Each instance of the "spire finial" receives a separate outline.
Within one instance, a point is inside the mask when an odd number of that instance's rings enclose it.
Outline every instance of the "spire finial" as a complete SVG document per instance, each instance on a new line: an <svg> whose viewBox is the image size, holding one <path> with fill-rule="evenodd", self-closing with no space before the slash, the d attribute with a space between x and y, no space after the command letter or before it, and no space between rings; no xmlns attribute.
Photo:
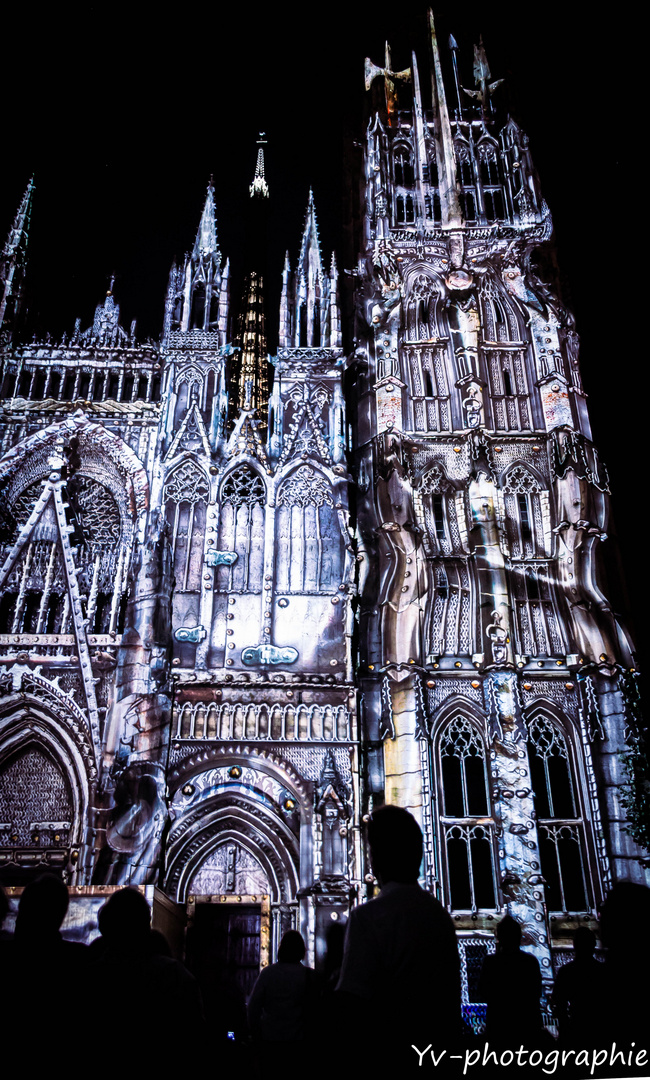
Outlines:
<svg viewBox="0 0 650 1080"><path fill-rule="evenodd" d="M251 197L256 197L269 198L269 188L265 178L264 152L263 148L266 144L265 132L260 132L257 142L258 149L255 173L253 181L249 189Z"/></svg>
<svg viewBox="0 0 650 1080"><path fill-rule="evenodd" d="M211 174L207 189L204 207L195 242L193 253L193 258L209 255L216 257L217 263L220 264L220 253L217 240L216 213L214 198L213 174Z"/></svg>

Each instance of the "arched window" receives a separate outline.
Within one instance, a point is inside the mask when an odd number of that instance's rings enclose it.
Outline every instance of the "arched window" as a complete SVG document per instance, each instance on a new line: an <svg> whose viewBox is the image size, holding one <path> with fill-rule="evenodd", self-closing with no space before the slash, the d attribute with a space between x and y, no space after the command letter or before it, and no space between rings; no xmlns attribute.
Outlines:
<svg viewBox="0 0 650 1080"><path fill-rule="evenodd" d="M461 540L456 502L456 490L451 482L447 478L442 467L438 464L434 464L423 475L420 488L425 521L428 535L431 553L441 555L450 555L462 553L463 549Z"/></svg>
<svg viewBox="0 0 650 1080"><path fill-rule="evenodd" d="M507 532L511 558L516 559L535 559L544 558L550 555L545 534L550 524L549 517L550 512L549 497L533 473L522 465L515 465L507 474L503 484L503 489Z"/></svg>
<svg viewBox="0 0 650 1080"><path fill-rule="evenodd" d="M546 882L546 902L549 910L560 912L582 912L588 908L584 833L569 747L560 727L543 712L537 712L528 723L529 736L528 745L533 790L535 795L542 873Z"/></svg>
<svg viewBox="0 0 650 1080"><path fill-rule="evenodd" d="M488 777L484 742L476 727L466 716L459 714L442 731L439 741L439 785L442 797L441 822L446 867L447 893L452 910L473 911L480 909L493 909L496 905L494 838L494 825L490 815Z"/></svg>
<svg viewBox="0 0 650 1080"><path fill-rule="evenodd" d="M24 853L26 863L31 866L40 862L50 867L62 867L67 862L70 843L74 842L75 822L74 799L66 773L61 764L36 742L30 742L19 749L0 766L0 819L5 827L0 833L0 851L5 848L3 864L8 855L15 860L16 851Z"/></svg>
<svg viewBox="0 0 650 1080"><path fill-rule="evenodd" d="M216 589L222 592L259 593L262 589L264 560L264 534L266 490L262 477L248 465L241 465L226 476L221 489L218 550L236 553L237 558L231 566L222 565L218 568L216 578Z"/></svg>
<svg viewBox="0 0 650 1080"><path fill-rule="evenodd" d="M205 474L193 461L184 461L172 474L165 485L163 498L166 503L166 516L171 528L176 592L199 592L202 560L206 508L209 495L209 485Z"/></svg>
<svg viewBox="0 0 650 1080"><path fill-rule="evenodd" d="M395 150L393 156L395 185L405 187L411 187L413 184L413 169L411 161L411 153L409 148L405 146L398 146Z"/></svg>
<svg viewBox="0 0 650 1080"><path fill-rule="evenodd" d="M276 588L278 592L299 593L334 593L341 583L344 552L343 540L331 487L326 477L309 466L302 466L285 480L278 494L276 514Z"/></svg>
<svg viewBox="0 0 650 1080"><path fill-rule="evenodd" d="M515 311L510 301L494 282L488 279L484 284L481 297L481 310L484 333L483 349L486 358L490 400L493 413L494 426L496 430L505 431L531 430L531 408L529 383L525 359L526 353L525 346L499 349L499 343L507 343L510 347L522 341L522 331Z"/></svg>
<svg viewBox="0 0 650 1080"><path fill-rule="evenodd" d="M516 619L518 648L521 655L539 657L562 656L566 654L566 648L546 564L539 564L527 567L512 566L512 588Z"/></svg>
<svg viewBox="0 0 650 1080"><path fill-rule="evenodd" d="M90 633L121 632L124 610L121 600L127 569L122 554L123 524L120 510L113 494L105 485L81 473L75 473L68 481L64 490L66 522L72 529L70 540L79 549L77 579L82 594L86 599L86 616ZM49 633L62 634L72 632L72 615L63 553L52 495L9 575L0 607L0 626L3 632L44 634ZM13 507L16 522L16 540L44 489L41 480L26 487L14 500Z"/></svg>

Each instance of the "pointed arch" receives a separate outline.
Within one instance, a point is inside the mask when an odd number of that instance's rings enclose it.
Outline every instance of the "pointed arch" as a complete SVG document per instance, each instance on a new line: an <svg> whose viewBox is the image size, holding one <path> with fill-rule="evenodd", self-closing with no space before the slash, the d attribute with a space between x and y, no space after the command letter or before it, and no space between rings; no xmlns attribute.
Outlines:
<svg viewBox="0 0 650 1080"><path fill-rule="evenodd" d="M202 561L202 548L207 504L210 490L209 480L203 469L191 458L185 458L167 477L163 490L166 518L170 526L176 590L183 592L199 592Z"/></svg>
<svg viewBox="0 0 650 1080"><path fill-rule="evenodd" d="M230 565L222 565L217 568L215 587L218 592L260 593L262 589L264 561L264 546L267 487L261 472L254 464L240 461L224 474L220 484L218 498L219 511L218 550L234 553L237 559Z"/></svg>
<svg viewBox="0 0 650 1080"><path fill-rule="evenodd" d="M311 822L313 807L304 784L287 763L271 756L258 757L250 746L240 745L233 750L220 748L207 761L205 754L187 761L170 777L174 805L178 805L178 825L170 834L165 889L181 902L185 899L189 884L197 870L221 845L230 841L243 847L260 865L268 878L272 902L287 901L295 898L300 882L300 835L305 833L301 826ZM182 791L188 783L194 789L189 805Z"/></svg>
<svg viewBox="0 0 650 1080"><path fill-rule="evenodd" d="M458 695L446 701L433 718L431 732L431 741L434 805L437 810L439 822L441 872L449 907L456 911L494 910L498 905L494 817L491 809L485 717L473 702Z"/></svg>
<svg viewBox="0 0 650 1080"><path fill-rule="evenodd" d="M15 680L13 689L5 687L5 696L0 701L0 822L9 828L0 828L0 849L10 877L15 870L14 884L27 867L63 869L77 860L81 846L85 843L90 787L97 774L94 751L83 714L65 706L66 696L45 679L25 675Z"/></svg>
<svg viewBox="0 0 650 1080"><path fill-rule="evenodd" d="M531 466L523 462L514 462L501 477L500 485L503 495L510 556L514 559L537 559L550 557L552 553L552 539L550 515L550 497L544 480Z"/></svg>
<svg viewBox="0 0 650 1080"><path fill-rule="evenodd" d="M418 431L445 431L453 429L451 395L455 380L449 368L446 340L449 333L447 318L444 306L442 281L423 263L416 263L405 277L406 300L403 309L404 329L402 377L408 387L412 413L412 429Z"/></svg>
<svg viewBox="0 0 650 1080"><path fill-rule="evenodd" d="M344 569L345 549L332 485L327 475L313 464L301 463L282 479L276 490L276 588L277 592L300 593L333 594L341 584Z"/></svg>
<svg viewBox="0 0 650 1080"><path fill-rule="evenodd" d="M7 484L8 495L15 490L15 485L26 487L29 482L48 475L51 469L47 461L58 438L69 439L75 436L79 441L78 452L87 470L96 470L98 479L105 476L114 495L118 497L125 517L134 522L145 514L149 505L149 485L145 469L134 451L117 435L100 424L89 421L80 410L64 421L53 424L29 437L8 451L0 461L0 486Z"/></svg>
<svg viewBox="0 0 650 1080"><path fill-rule="evenodd" d="M560 912L583 912L590 909L593 892L589 883L589 864L581 789L578 779L578 750L571 726L552 702L539 697L526 707L523 714L528 733L528 750L532 783L535 799L540 856L548 910Z"/></svg>

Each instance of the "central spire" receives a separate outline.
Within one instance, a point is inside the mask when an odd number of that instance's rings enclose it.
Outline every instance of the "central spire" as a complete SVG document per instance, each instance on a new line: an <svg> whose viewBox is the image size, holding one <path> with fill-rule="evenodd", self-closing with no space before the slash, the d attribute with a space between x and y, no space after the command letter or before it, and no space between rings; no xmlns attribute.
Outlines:
<svg viewBox="0 0 650 1080"><path fill-rule="evenodd" d="M269 188L265 178L264 153L264 147L266 144L265 133L260 131L257 143L258 149L255 173L253 181L249 189L251 197L269 198Z"/></svg>
<svg viewBox="0 0 650 1080"><path fill-rule="evenodd" d="M207 191L204 207L197 234L193 251L193 259L211 255L216 257L215 262L220 266L221 258L217 238L216 215L213 180L211 176Z"/></svg>

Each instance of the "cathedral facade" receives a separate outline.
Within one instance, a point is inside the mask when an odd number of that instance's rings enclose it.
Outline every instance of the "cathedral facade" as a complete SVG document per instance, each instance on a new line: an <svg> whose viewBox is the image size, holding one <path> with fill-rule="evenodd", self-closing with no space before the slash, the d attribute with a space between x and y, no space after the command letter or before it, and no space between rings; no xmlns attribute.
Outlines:
<svg viewBox="0 0 650 1080"><path fill-rule="evenodd" d="M240 310L232 312L229 263L219 249L214 187L210 181L192 252L171 270L160 342L142 345L123 327L112 287L88 326L59 341L22 342L17 332L33 186L29 185L3 253L0 418L3 546L0 576L0 876L17 887L45 868L60 872L72 888L154 883L195 921L220 918L232 938L235 925L251 971L271 957L285 928L300 927L316 962L322 958L327 930L375 888L363 838L363 817L384 801L406 806L418 817L426 841L421 881L452 911L463 956L463 1000L471 1016L477 970L505 910L516 917L549 982L576 925L591 922L612 882L645 877L620 804L626 736L632 727L635 666L629 639L598 586L598 548L606 538L609 485L591 438L572 317L535 271L534 254L551 240L552 226L523 130L497 112L497 89L481 44L474 51L475 90L462 90L452 44L455 97L444 89L441 54L431 20L430 86L420 82L417 58L401 72L366 60L366 88L375 100L363 146L358 262L346 277L353 291L354 324L343 334L337 262L324 259L311 191L296 265L284 262L277 355L267 357L262 265L250 266ZM259 210L269 197L261 142L250 198Z"/></svg>

